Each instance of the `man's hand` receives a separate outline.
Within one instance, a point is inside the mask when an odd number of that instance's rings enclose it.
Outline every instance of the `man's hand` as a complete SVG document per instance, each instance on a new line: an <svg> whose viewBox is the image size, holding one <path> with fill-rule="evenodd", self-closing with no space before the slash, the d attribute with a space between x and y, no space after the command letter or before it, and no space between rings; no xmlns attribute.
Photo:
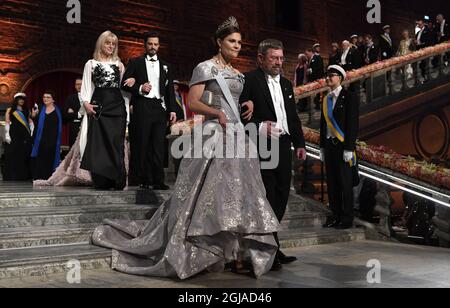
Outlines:
<svg viewBox="0 0 450 308"><path fill-rule="evenodd" d="M247 107L247 109L242 115L243 119L249 121L250 121L253 115L254 109L254 103L251 101L246 101L248 102L244 102L241 106L241 108L243 107Z"/></svg>
<svg viewBox="0 0 450 308"><path fill-rule="evenodd" d="M305 148L300 148L296 150L296 156L298 160L305 161L307 157L307 153Z"/></svg>
<svg viewBox="0 0 450 308"><path fill-rule="evenodd" d="M146 95L150 93L152 89L152 87L150 83L148 82L144 84L143 84L141 88L142 93L146 94Z"/></svg>
<svg viewBox="0 0 450 308"><path fill-rule="evenodd" d="M171 112L170 115L170 124L172 125L176 123L177 121L177 116L175 112Z"/></svg>
<svg viewBox="0 0 450 308"><path fill-rule="evenodd" d="M346 163L350 162L353 158L353 152L349 151L344 151L344 153L343 158Z"/></svg>

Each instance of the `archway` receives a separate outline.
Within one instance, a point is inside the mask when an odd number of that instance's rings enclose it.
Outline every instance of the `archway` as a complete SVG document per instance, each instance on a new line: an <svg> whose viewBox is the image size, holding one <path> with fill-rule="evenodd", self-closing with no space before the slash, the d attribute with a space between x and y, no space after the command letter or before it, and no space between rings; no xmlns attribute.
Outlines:
<svg viewBox="0 0 450 308"><path fill-rule="evenodd" d="M67 71L56 71L52 72L49 72L36 77L27 83L24 87L24 91L27 95L29 106L30 109L35 103L39 105L42 101L43 92L47 90L51 90L56 94L55 100L57 105L61 108L63 108L66 99L71 95L75 93L74 85L75 79L82 77L79 73ZM62 145L68 145L68 130L65 124L63 131Z"/></svg>

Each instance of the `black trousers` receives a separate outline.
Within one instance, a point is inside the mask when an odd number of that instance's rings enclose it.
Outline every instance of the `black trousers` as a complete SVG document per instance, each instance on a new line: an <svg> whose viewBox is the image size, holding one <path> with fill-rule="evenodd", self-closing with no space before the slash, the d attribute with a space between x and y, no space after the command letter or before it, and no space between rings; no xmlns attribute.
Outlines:
<svg viewBox="0 0 450 308"><path fill-rule="evenodd" d="M160 100L152 99L138 101L134 106L133 115L133 128L134 132L133 141L133 149L136 160L138 176L140 184L149 185L156 185L164 183L164 160L166 143L167 115L166 111L162 108Z"/></svg>
<svg viewBox="0 0 450 308"><path fill-rule="evenodd" d="M279 140L279 164L275 169L267 170L262 170L261 172L267 195L267 198L278 220L281 222L286 212L290 192L292 175L292 143L289 135L283 135ZM277 244L279 245L278 235L274 234Z"/></svg>
<svg viewBox="0 0 450 308"><path fill-rule="evenodd" d="M327 186L330 205L331 210L335 219L342 223L347 224L353 223L354 217L354 204L353 181L352 169L349 164L344 161L343 155L344 151L343 144L336 139L327 139L325 146L325 162L327 181Z"/></svg>
<svg viewBox="0 0 450 308"><path fill-rule="evenodd" d="M69 145L71 149L72 147L75 143L79 133L81 124L81 119L80 122L70 122L69 127Z"/></svg>

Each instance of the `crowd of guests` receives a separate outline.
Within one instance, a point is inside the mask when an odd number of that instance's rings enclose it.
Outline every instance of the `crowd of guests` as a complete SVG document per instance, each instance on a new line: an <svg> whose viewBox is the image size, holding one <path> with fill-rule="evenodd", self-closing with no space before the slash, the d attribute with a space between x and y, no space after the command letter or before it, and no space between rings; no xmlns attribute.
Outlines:
<svg viewBox="0 0 450 308"><path fill-rule="evenodd" d="M374 38L371 34L362 35L352 34L349 39L342 41L342 43L333 42L331 45L328 63L327 67L334 65L340 65L347 71L358 69L366 65L368 65L397 56L403 56L418 50L450 40L450 31L449 26L443 14L439 14L436 18L435 24L431 19L421 18L417 20L415 33L414 37L409 30L403 30L400 42L396 42L391 33L392 29L390 25L385 25L382 32L377 41ZM298 64L295 72L294 81L294 85L298 87L325 77L325 62L321 55L321 47L319 43L315 43L313 47L308 49L303 53L298 56ZM298 104L299 111L303 112L308 110L307 100L303 99ZM426 80L425 67L425 63L421 63L420 67L423 76ZM410 76L413 74L413 69L410 65L405 72ZM315 99L315 106L316 110L320 110L319 100ZM433 66L438 64L437 59L433 61ZM448 58L446 56L445 65L448 65Z"/></svg>

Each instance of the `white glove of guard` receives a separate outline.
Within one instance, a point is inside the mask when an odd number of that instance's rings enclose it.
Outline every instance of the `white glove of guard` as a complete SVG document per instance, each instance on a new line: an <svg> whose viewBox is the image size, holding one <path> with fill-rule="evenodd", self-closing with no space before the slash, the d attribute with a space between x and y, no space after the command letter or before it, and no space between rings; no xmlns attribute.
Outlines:
<svg viewBox="0 0 450 308"><path fill-rule="evenodd" d="M343 158L346 163L350 162L352 160L353 156L353 152L349 151L344 151L344 153Z"/></svg>
<svg viewBox="0 0 450 308"><path fill-rule="evenodd" d="M5 127L5 142L8 144L10 144L12 141L10 134L10 124L6 124Z"/></svg>

